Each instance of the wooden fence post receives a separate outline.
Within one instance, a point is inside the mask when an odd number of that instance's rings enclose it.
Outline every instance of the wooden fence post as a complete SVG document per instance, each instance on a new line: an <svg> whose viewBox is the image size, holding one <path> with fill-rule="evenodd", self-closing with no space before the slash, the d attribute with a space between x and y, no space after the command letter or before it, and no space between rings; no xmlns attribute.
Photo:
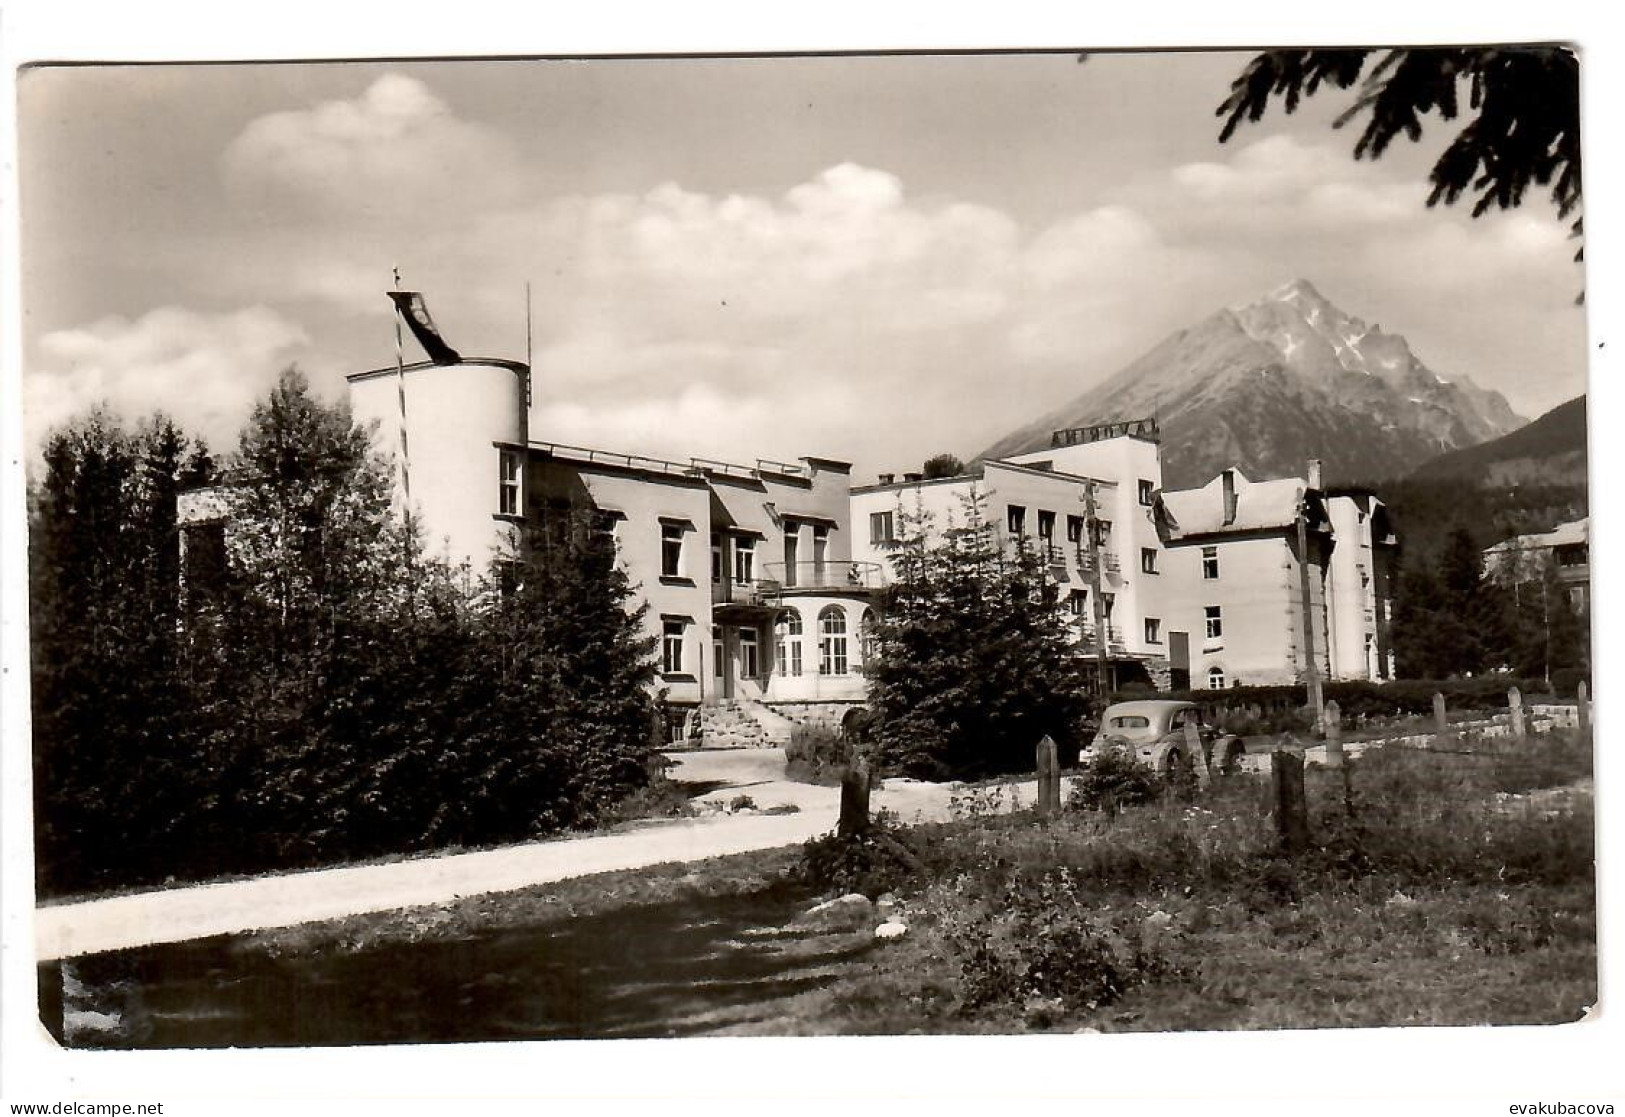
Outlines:
<svg viewBox="0 0 1625 1117"><path fill-rule="evenodd" d="M1331 768L1342 768L1345 760L1341 734L1340 709L1336 701L1327 701L1325 715L1326 765Z"/></svg>
<svg viewBox="0 0 1625 1117"><path fill-rule="evenodd" d="M1590 713L1588 687L1586 681L1582 679L1577 686L1577 711L1578 727L1581 733L1588 733L1590 729Z"/></svg>
<svg viewBox="0 0 1625 1117"><path fill-rule="evenodd" d="M1278 747L1272 756L1272 769L1275 822L1283 852L1294 857L1308 849L1309 843L1307 804L1305 792L1303 754L1299 751Z"/></svg>
<svg viewBox="0 0 1625 1117"><path fill-rule="evenodd" d="M1445 699L1442 693L1436 692L1433 698L1433 709L1435 730L1433 746L1448 745L1449 725Z"/></svg>
<svg viewBox="0 0 1625 1117"><path fill-rule="evenodd" d="M1525 717L1522 702L1521 692L1518 687L1514 686L1508 689L1508 704L1511 736L1520 742L1526 735Z"/></svg>
<svg viewBox="0 0 1625 1117"><path fill-rule="evenodd" d="M855 836L868 830L870 823L870 775L867 763L861 755L855 755L842 775L838 835L845 837Z"/></svg>
<svg viewBox="0 0 1625 1117"><path fill-rule="evenodd" d="M1056 742L1047 733L1037 744L1037 774L1038 778L1037 809L1041 815L1054 815L1059 813L1061 808L1060 789L1060 771Z"/></svg>

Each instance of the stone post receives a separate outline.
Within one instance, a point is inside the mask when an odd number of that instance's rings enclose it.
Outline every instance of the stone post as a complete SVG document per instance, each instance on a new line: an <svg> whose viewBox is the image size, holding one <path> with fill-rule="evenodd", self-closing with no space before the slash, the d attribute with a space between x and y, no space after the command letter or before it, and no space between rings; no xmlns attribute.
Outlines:
<svg viewBox="0 0 1625 1117"><path fill-rule="evenodd" d="M1304 776L1303 753L1278 747L1272 757L1272 773L1275 823L1283 852L1294 857L1308 849L1309 835Z"/></svg>
<svg viewBox="0 0 1625 1117"><path fill-rule="evenodd" d="M1448 719L1445 699L1442 693L1436 692L1433 698L1433 710L1436 734L1443 735L1448 733Z"/></svg>
<svg viewBox="0 0 1625 1117"><path fill-rule="evenodd" d="M1580 680L1577 687L1577 710L1578 728L1582 734L1590 733L1590 712L1588 688L1586 680Z"/></svg>
<svg viewBox="0 0 1625 1117"><path fill-rule="evenodd" d="M855 836L868 830L870 822L870 775L867 764L862 756L855 756L842 775L838 830L838 834L844 837Z"/></svg>
<svg viewBox="0 0 1625 1117"><path fill-rule="evenodd" d="M1199 725L1194 719L1187 718L1184 727L1185 750L1199 784L1205 786L1211 776L1211 759L1207 754L1201 737Z"/></svg>
<svg viewBox="0 0 1625 1117"><path fill-rule="evenodd" d="M1037 808L1040 815L1056 815L1061 810L1060 775L1056 742L1046 734L1037 744L1037 773L1038 779Z"/></svg>
<svg viewBox="0 0 1625 1117"><path fill-rule="evenodd" d="M1525 717L1520 689L1515 686L1508 689L1508 703L1510 727L1510 732L1514 740L1521 741L1526 737Z"/></svg>
<svg viewBox="0 0 1625 1117"><path fill-rule="evenodd" d="M1331 768L1338 769L1343 767L1345 759L1341 734L1340 709L1336 700L1326 702L1325 733L1326 765Z"/></svg>

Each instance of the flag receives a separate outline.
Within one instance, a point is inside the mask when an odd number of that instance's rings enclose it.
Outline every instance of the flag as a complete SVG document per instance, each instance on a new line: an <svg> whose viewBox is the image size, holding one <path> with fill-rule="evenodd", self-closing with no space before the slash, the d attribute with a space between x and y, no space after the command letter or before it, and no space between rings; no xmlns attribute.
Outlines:
<svg viewBox="0 0 1625 1117"><path fill-rule="evenodd" d="M425 301L420 293L395 291L387 293L415 337L432 361L439 365L458 364L462 357L443 340L428 313Z"/></svg>

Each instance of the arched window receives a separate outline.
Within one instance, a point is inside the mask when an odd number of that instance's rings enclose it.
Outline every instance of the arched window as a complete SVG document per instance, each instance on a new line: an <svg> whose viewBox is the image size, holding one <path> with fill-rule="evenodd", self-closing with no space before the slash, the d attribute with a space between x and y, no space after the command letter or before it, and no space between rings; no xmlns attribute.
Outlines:
<svg viewBox="0 0 1625 1117"><path fill-rule="evenodd" d="M800 676L803 672L802 644L803 622L799 611L792 608L776 623L775 642L775 659L777 673L781 676Z"/></svg>
<svg viewBox="0 0 1625 1117"><path fill-rule="evenodd" d="M830 605L819 613L820 655L819 674L824 675L844 675L848 673L847 621L845 612L840 606Z"/></svg>
<svg viewBox="0 0 1625 1117"><path fill-rule="evenodd" d="M877 657L877 638L874 630L875 622L875 614L873 608L865 608L858 625L858 634L860 647L861 663L867 666Z"/></svg>
<svg viewBox="0 0 1625 1117"><path fill-rule="evenodd" d="M1209 669L1207 673L1208 685L1209 689L1218 690L1224 689L1226 685L1226 679L1224 671L1221 667L1215 666Z"/></svg>

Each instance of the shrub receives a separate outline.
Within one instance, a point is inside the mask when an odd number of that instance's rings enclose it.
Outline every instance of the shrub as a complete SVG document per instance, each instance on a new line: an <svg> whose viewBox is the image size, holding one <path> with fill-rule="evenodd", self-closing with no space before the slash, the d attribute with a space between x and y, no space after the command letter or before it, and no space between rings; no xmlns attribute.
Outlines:
<svg viewBox="0 0 1625 1117"><path fill-rule="evenodd" d="M800 877L815 888L845 893L858 892L873 898L895 889L921 869L918 854L908 845L894 819L884 812L877 812L868 829L857 835L843 835L836 831L804 843Z"/></svg>
<svg viewBox="0 0 1625 1117"><path fill-rule="evenodd" d="M1551 689L1554 695L1573 698L1577 693L1577 686L1580 681L1586 681L1589 693L1591 689L1590 672L1588 668L1562 668L1551 672Z"/></svg>
<svg viewBox="0 0 1625 1117"><path fill-rule="evenodd" d="M852 743L843 735L825 725L797 726L792 729L790 738L785 748L787 778L794 781L825 785L838 784L845 769L854 756Z"/></svg>
<svg viewBox="0 0 1625 1117"><path fill-rule="evenodd" d="M1139 984L1183 975L1168 948L1179 936L1165 912L1108 921L1094 916L1077 880L1064 867L1032 880L1013 874L993 902L971 895L959 880L936 892L932 904L941 935L960 963L962 1011L1000 1004L1026 1008L1051 1006L1068 1011L1091 1010L1113 1003Z"/></svg>
<svg viewBox="0 0 1625 1117"><path fill-rule="evenodd" d="M747 794L741 794L731 799L728 805L729 812L736 812L744 810L752 810L756 809L756 804L753 798Z"/></svg>
<svg viewBox="0 0 1625 1117"><path fill-rule="evenodd" d="M1165 788L1163 782L1154 770L1125 748L1106 748L1096 752L1083 766L1081 774L1075 778L1068 799L1068 805L1075 809L1106 810L1113 813L1120 807L1147 803L1157 798Z"/></svg>

